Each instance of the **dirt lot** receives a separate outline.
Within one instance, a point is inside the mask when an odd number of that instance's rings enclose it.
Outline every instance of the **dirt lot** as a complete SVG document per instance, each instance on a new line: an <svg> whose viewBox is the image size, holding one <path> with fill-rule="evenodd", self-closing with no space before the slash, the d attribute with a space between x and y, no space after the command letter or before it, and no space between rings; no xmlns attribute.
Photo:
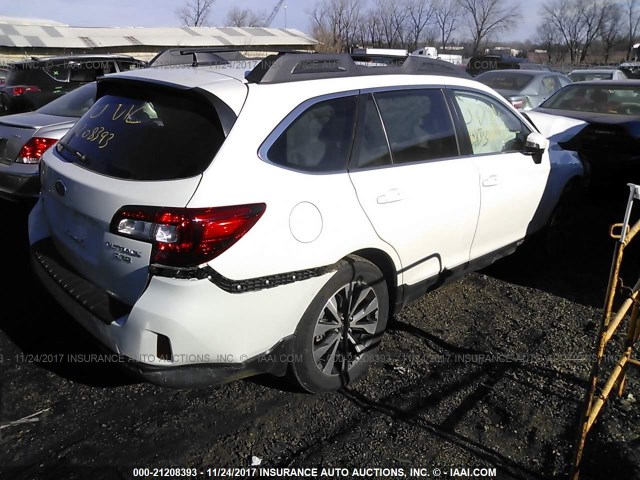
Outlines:
<svg viewBox="0 0 640 480"><path fill-rule="evenodd" d="M443 478L490 478L454 473L453 468L495 467L498 479L566 479L601 308L613 244L606 237L607 224L621 219L626 191L613 201L594 199L585 204L584 229L576 238L574 252L559 263L535 255L528 249L426 296L402 312L391 323L381 350L381 362L372 369L367 378L342 393L319 395L300 394L278 379L256 378L221 387L195 390L169 390L128 380L113 363L71 361L99 353L90 340L41 289L29 272L26 242L26 214L23 208L1 205L4 274L0 293L3 310L0 328L0 479L132 478L132 467L193 467L202 472L214 467L248 467L255 455L265 467L389 467L400 468L425 467L430 479L440 470ZM626 397L610 402L589 443L583 479L640 479L640 377L632 373ZM640 271L631 254L627 284ZM37 421L14 424L8 423L38 412Z"/></svg>

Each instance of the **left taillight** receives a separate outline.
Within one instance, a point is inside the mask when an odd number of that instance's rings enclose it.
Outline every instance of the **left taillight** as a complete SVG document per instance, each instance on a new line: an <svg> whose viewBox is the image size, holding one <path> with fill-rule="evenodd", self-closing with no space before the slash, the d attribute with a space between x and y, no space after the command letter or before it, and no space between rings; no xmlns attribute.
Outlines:
<svg viewBox="0 0 640 480"><path fill-rule="evenodd" d="M518 110L523 110L527 105L527 101L526 97L510 97L509 100L513 107Z"/></svg>
<svg viewBox="0 0 640 480"><path fill-rule="evenodd" d="M41 91L39 87L35 86L17 86L10 89L10 90L13 96L20 96L30 92L39 92Z"/></svg>
<svg viewBox="0 0 640 480"><path fill-rule="evenodd" d="M32 137L21 149L15 161L18 163L31 164L37 164L46 150L55 144L59 140L50 138L38 137Z"/></svg>
<svg viewBox="0 0 640 480"><path fill-rule="evenodd" d="M110 231L115 234L148 242L153 244L151 262L172 267L192 267L208 262L232 246L254 226L266 209L266 205L261 203L244 205L206 208L163 208L143 206L124 206L116 213L111 222Z"/></svg>

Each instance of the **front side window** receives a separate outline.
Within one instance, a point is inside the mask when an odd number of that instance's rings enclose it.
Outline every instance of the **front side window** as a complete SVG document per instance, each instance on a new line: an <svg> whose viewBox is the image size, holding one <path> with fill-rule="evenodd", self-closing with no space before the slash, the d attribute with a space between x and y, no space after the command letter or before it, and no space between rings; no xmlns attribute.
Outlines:
<svg viewBox="0 0 640 480"><path fill-rule="evenodd" d="M319 102L311 106L295 119L284 131L271 146L267 152L267 157L269 161L282 166L301 171L323 173L336 172L345 170L352 146L355 124L357 97L349 96Z"/></svg>
<svg viewBox="0 0 640 480"><path fill-rule="evenodd" d="M466 92L455 92L455 99L464 120L471 144L473 155L490 154L507 152L522 151L527 136L530 132L515 114L499 103L485 96Z"/></svg>
<svg viewBox="0 0 640 480"><path fill-rule="evenodd" d="M376 93L375 98L382 116L391 149L394 164L412 163L455 156L459 153L453 125L442 91L435 89L430 90L403 90L391 92Z"/></svg>

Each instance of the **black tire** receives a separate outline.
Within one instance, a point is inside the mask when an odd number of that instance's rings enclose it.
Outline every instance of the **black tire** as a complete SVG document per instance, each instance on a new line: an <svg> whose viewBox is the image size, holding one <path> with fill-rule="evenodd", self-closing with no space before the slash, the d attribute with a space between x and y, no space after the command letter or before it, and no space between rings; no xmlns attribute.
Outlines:
<svg viewBox="0 0 640 480"><path fill-rule="evenodd" d="M360 257L352 256L341 262L337 271L318 293L307 309L296 330L294 344L295 361L291 365L292 374L299 385L305 390L312 393L334 391L352 383L365 375L377 349L386 326L389 309L388 290L383 274L374 264Z"/></svg>

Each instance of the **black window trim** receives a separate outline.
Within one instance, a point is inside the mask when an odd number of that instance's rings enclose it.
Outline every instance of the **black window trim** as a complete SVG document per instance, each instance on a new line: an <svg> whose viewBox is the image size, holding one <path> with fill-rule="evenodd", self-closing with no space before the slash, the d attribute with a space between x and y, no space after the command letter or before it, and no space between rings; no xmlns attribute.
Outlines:
<svg viewBox="0 0 640 480"><path fill-rule="evenodd" d="M361 93L358 102L358 115L356 122L355 136L351 153L347 166L347 172L355 172L382 169L394 166L393 157L385 124L384 124L375 96L371 93ZM364 125L366 112L366 105L370 98L373 102L381 125L390 159L390 163L386 165L381 165L365 167L360 167L354 166L355 156L360 151L362 140L362 133Z"/></svg>
<svg viewBox="0 0 640 480"><path fill-rule="evenodd" d="M356 106L359 106L359 90L349 90L349 91L330 93L309 99L301 103L285 116L266 138L260 146L257 153L259 158L266 163L287 170L309 175L331 175L347 172L348 160L345 164L345 168L337 170L325 171L310 171L283 165L269 159L268 152L273 145L286 130L304 113L313 106L323 102L342 98L355 97L356 101ZM351 157L356 131L356 125L354 125L354 131L349 152L348 161ZM357 110L355 114L356 124L359 114Z"/></svg>

